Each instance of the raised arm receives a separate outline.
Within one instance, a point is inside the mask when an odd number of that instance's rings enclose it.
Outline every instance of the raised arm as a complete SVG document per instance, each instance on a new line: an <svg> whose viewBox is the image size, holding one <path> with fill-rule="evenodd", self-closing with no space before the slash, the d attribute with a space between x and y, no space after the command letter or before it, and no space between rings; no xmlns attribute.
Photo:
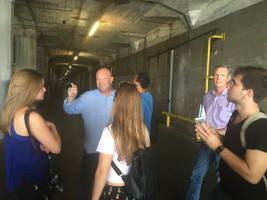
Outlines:
<svg viewBox="0 0 267 200"><path fill-rule="evenodd" d="M29 124L32 135L43 145L44 145L50 152L58 154L61 150L61 140L56 128L56 126L51 122L45 121L41 115L39 113L32 111L29 115Z"/></svg>
<svg viewBox="0 0 267 200"><path fill-rule="evenodd" d="M72 103L76 97L78 92L77 86L75 84L71 83L71 87L68 88L68 98L66 103L69 104L67 103Z"/></svg>

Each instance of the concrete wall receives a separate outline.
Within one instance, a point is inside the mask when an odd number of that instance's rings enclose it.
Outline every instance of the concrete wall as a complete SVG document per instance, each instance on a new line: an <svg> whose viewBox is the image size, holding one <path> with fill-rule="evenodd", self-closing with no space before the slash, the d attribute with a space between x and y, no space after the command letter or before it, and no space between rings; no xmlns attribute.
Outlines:
<svg viewBox="0 0 267 200"><path fill-rule="evenodd" d="M267 15L266 11L267 7L267 2L264 1L219 19L213 22L198 28L192 31L192 35L216 28L218 29L217 33L219 34L225 32L226 36L226 40L222 42L218 41L217 44L218 54L212 54L211 66L222 63L230 65L233 69L239 66L253 65L254 66L261 66L267 69L267 40L265 36L267 35L267 30L265 26L267 23ZM194 48L190 48L191 53L190 62L191 68L195 71L205 71L203 67L206 63L207 42L202 43L203 39L197 43L199 44L194 43ZM260 105L267 112L267 99L265 98ZM204 93L203 79L197 79L202 86L201 92ZM194 102L190 99L189 104ZM200 50L196 50L198 46ZM205 58L204 62L202 58ZM190 72L190 78L192 75ZM202 96L199 93L198 96ZM193 88L189 90L192 91Z"/></svg>
<svg viewBox="0 0 267 200"><path fill-rule="evenodd" d="M149 89L153 96L154 100L154 109L157 115L164 121L165 117L161 115L161 111L168 111L168 105L170 68L170 50L174 49L173 83L172 98L172 106L171 113L180 115L188 118L193 119L198 115L199 104L202 103L203 97L205 93L205 81L207 58L207 53L208 39L210 35L226 33L226 41L215 40L216 50L211 52L210 67L211 76L215 65L222 64L227 64L234 68L247 65L261 66L267 69L267 40L265 36L267 35L267 30L265 26L267 23L267 1L264 1L224 17L205 25L192 30L181 35L141 51L119 60L115 61L112 65L116 67L115 80L118 79L122 80L122 76L127 81L131 81L136 73L141 72L147 72L151 78L151 83ZM263 110L267 111L267 97L259 104ZM178 120L172 120L172 123L178 123L184 125L189 125ZM213 83L209 80L209 89L213 88Z"/></svg>

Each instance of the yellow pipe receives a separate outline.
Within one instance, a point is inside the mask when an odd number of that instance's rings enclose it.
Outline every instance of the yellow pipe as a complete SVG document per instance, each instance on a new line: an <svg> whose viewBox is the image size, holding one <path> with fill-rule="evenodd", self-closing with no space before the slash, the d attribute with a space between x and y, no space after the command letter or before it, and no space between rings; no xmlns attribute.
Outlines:
<svg viewBox="0 0 267 200"><path fill-rule="evenodd" d="M209 76L209 72L210 58L210 49L211 39L216 38L220 39L225 40L225 33L220 34L222 35L214 35L209 37L208 42L208 47L207 58L207 62L206 77L206 84L205 93L209 92L208 91L208 84L209 78L213 78L213 76Z"/></svg>
<svg viewBox="0 0 267 200"><path fill-rule="evenodd" d="M167 119L166 124L167 127L170 127L170 117L171 116L167 115Z"/></svg>
<svg viewBox="0 0 267 200"><path fill-rule="evenodd" d="M163 111L162 110L162 114L167 115L167 121L166 126L169 127L170 125L170 117L173 117L187 122L195 124L195 121L188 118L183 117L178 115L176 115Z"/></svg>

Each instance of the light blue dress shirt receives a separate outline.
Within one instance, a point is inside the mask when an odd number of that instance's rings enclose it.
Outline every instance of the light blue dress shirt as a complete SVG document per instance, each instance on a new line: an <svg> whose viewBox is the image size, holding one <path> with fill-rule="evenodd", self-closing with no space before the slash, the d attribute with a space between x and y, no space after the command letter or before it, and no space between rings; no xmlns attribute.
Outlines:
<svg viewBox="0 0 267 200"><path fill-rule="evenodd" d="M97 153L96 150L103 130L106 125L107 127L115 93L113 89L112 94L107 97L101 93L98 89L86 92L72 102L73 103L66 104L67 98L64 100L64 104L63 106L66 113L71 114L82 114L85 130L85 137L84 148L88 154L93 153Z"/></svg>

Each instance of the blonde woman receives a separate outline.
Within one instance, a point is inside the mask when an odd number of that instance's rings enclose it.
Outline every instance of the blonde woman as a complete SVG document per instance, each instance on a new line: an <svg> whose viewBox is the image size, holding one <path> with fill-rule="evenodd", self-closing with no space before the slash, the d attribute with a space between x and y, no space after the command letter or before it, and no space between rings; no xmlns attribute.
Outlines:
<svg viewBox="0 0 267 200"><path fill-rule="evenodd" d="M116 92L111 114L109 125L104 128L97 150L99 153L99 161L95 177L92 200L105 199L118 199L129 200L134 199L124 188L124 183L120 176L119 177L111 166L112 159L124 175L127 174L129 171L134 153L137 149L145 150L146 147L150 146L149 135L148 131L144 125L143 120L140 95L134 83L122 82Z"/></svg>
<svg viewBox="0 0 267 200"><path fill-rule="evenodd" d="M44 151L49 151L53 153L59 153L61 149L61 141L55 125L51 122L45 121L41 115L35 111L36 107L36 102L43 100L45 91L44 80L41 74L34 70L30 69L19 69L13 76L11 80L6 100L0 115L0 131L4 133L5 147L6 177L7 188L16 200L37 200L41 199L39 192L34 189L34 184L42 185L48 177L49 166L47 156ZM38 154L36 153L25 125L24 117L26 112L31 109L32 109L29 115L29 125Z"/></svg>

